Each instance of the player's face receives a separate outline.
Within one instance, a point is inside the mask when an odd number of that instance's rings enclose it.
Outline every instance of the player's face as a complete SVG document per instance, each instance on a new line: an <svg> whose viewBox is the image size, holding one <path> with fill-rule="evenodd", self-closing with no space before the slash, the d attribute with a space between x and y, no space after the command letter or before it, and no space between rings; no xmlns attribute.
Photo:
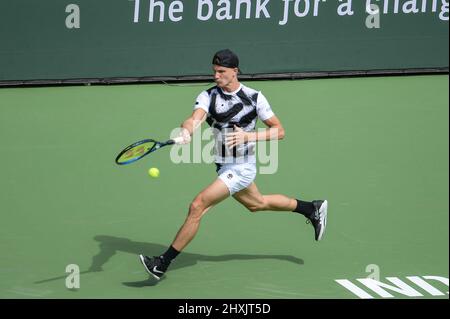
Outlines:
<svg viewBox="0 0 450 319"><path fill-rule="evenodd" d="M229 68L216 65L213 65L214 80L216 83L218 87L223 88L227 87L236 82L237 80L237 68Z"/></svg>

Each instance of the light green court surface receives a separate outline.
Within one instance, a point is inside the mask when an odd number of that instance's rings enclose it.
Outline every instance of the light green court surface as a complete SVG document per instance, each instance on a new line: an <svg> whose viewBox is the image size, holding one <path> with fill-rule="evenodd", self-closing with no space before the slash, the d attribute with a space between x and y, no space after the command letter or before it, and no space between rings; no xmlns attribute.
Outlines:
<svg viewBox="0 0 450 319"><path fill-rule="evenodd" d="M143 138L165 139L191 112L197 94L212 84L98 86L0 89L0 201L1 205L0 260L0 298L360 298L335 280L346 279L375 298L382 297L356 280L379 273L381 282L394 285L385 278L394 276L421 294L415 298L448 298L448 286L427 276L449 277L449 240L448 75L436 76L388 77L284 81L244 82L249 86L263 91L286 129L286 137L279 145L279 166L275 175L258 175L256 183L263 194L280 193L307 200L325 198L329 200L328 225L323 241L315 242L312 228L301 215L284 212L251 213L231 198L212 209L204 218L197 236L173 264L165 279L157 283L149 279L138 259L138 254L157 255L165 250L185 218L190 200L216 177L213 164L175 164L170 161L170 146L128 166L117 166L113 159L124 146ZM77 264L81 272L80 289L67 289L66 284L66 266ZM409 280L408 276L419 276L445 295L434 296ZM158 167L162 173L158 179L151 179L146 172L151 167ZM410 298L399 292L386 290L396 298Z"/></svg>

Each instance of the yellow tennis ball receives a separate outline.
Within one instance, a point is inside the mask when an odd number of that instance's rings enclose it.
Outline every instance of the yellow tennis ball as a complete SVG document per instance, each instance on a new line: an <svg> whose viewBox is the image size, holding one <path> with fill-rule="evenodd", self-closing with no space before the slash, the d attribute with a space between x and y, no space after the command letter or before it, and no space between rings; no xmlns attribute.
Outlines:
<svg viewBox="0 0 450 319"><path fill-rule="evenodd" d="M157 168L151 168L148 170L148 174L152 177L155 178L159 177L160 172L159 171Z"/></svg>

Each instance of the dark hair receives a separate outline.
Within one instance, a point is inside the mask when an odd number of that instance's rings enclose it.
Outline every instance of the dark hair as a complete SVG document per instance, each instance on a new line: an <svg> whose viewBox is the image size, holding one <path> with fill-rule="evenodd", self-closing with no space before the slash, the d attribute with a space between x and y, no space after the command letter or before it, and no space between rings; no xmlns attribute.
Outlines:
<svg viewBox="0 0 450 319"><path fill-rule="evenodd" d="M221 50L216 53L215 54L212 61L212 64L230 68L239 68L239 59L237 55L235 53L228 49L223 49L225 50Z"/></svg>

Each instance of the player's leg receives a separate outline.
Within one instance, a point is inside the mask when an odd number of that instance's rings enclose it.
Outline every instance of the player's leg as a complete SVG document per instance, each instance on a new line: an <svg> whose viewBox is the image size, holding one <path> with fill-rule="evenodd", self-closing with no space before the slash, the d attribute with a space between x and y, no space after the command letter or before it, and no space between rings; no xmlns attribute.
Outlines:
<svg viewBox="0 0 450 319"><path fill-rule="evenodd" d="M296 208L297 204L296 199L288 197L284 195L278 194L266 195L262 195L259 191L255 183L252 183L249 187L233 195L233 199L234 198L252 212L263 211L292 211Z"/></svg>
<svg viewBox="0 0 450 319"><path fill-rule="evenodd" d="M158 280L165 273L171 262L189 243L195 236L198 230L202 216L214 205L229 197L230 193L225 183L221 180L217 179L197 195L191 203L189 207L188 215L184 223L179 230L172 244L165 253L159 256L151 258L143 255L139 256L146 270Z"/></svg>
<svg viewBox="0 0 450 319"><path fill-rule="evenodd" d="M326 226L328 201L324 200L317 200L310 202L303 201L285 196L280 194L262 195L254 182L248 187L232 195L234 198L252 212L265 211L286 211L299 213L305 216L315 229L315 239L319 241L322 237Z"/></svg>
<svg viewBox="0 0 450 319"><path fill-rule="evenodd" d="M178 251L182 251L194 237L199 227L202 216L214 205L229 197L230 194L228 189L223 180L217 179L197 195L190 205L188 215L184 223L178 232L172 244L172 246Z"/></svg>

